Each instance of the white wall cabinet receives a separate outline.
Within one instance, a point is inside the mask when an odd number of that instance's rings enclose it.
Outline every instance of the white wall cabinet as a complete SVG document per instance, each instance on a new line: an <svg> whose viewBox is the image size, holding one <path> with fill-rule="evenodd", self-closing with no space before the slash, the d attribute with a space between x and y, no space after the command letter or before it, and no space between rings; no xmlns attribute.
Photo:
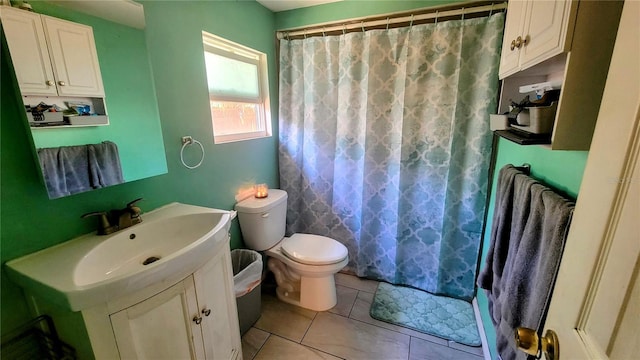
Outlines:
<svg viewBox="0 0 640 360"><path fill-rule="evenodd" d="M0 15L18 82L22 95L104 97L104 92L92 27L5 6L1 6Z"/></svg>
<svg viewBox="0 0 640 360"><path fill-rule="evenodd" d="M519 93L519 86L549 81L562 85L551 138L551 148L555 150L588 150L596 123L623 3L618 1L558 0L553 1L521 0L511 0L508 6L499 74L502 84L500 103L498 113L503 114L509 111L510 101L520 102L525 95Z"/></svg>
<svg viewBox="0 0 640 360"><path fill-rule="evenodd" d="M569 50L577 8L577 1L561 0L552 1L514 0L509 2L508 13L506 21L499 73L501 79L514 73L528 68Z"/></svg>
<svg viewBox="0 0 640 360"><path fill-rule="evenodd" d="M96 358L112 358L115 353L122 359L203 359L226 360L241 359L241 347L236 305L233 289L233 277L229 249L221 252L196 272L178 283L136 304L139 294L108 304L107 308L117 308L132 302L132 305L108 315L110 320L86 321ZM106 339L91 334L108 334L112 328L113 336L110 349L100 350ZM105 309L93 309L88 312L103 312ZM110 323L110 329L98 329ZM95 346L98 341L102 346Z"/></svg>

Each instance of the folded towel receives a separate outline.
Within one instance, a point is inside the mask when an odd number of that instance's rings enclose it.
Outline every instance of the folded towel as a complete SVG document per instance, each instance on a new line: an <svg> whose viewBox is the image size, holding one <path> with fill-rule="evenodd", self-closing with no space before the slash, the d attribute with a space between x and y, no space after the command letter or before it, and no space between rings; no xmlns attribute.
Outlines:
<svg viewBox="0 0 640 360"><path fill-rule="evenodd" d="M100 144L95 144L38 149L38 156L49 198L53 199L94 189L124 183L117 146L114 142L106 141Z"/></svg>
<svg viewBox="0 0 640 360"><path fill-rule="evenodd" d="M511 165L506 165L499 173L495 212L492 226L490 246L484 269L479 275L477 283L481 288L486 289L489 302L489 310L497 335L496 344L498 352L503 360L526 359L527 355L517 350L514 343L514 330L521 325L542 332L546 315L575 204L557 194L550 189L524 174Z"/></svg>
<svg viewBox="0 0 640 360"><path fill-rule="evenodd" d="M38 154L40 163L48 193L51 199L91 190L89 178L88 157L87 147L83 145L79 146L67 146L55 148L50 148L38 149Z"/></svg>
<svg viewBox="0 0 640 360"><path fill-rule="evenodd" d="M99 188L123 183L124 181L117 145L110 141L106 141L99 144L94 144L88 145L89 167L91 175L91 186L94 188Z"/></svg>

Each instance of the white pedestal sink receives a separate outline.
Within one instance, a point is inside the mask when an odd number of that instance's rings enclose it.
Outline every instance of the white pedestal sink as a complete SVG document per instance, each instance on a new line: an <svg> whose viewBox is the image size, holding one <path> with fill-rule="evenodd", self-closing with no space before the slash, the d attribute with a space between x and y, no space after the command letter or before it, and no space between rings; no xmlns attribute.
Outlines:
<svg viewBox="0 0 640 360"><path fill-rule="evenodd" d="M173 203L143 215L143 222L110 235L87 234L56 246L7 262L6 267L9 278L24 288L33 310L37 313L53 304L65 313L80 311L90 340L94 357L98 359L131 358L171 358L238 359L242 357L229 245L229 229L236 212Z"/></svg>
<svg viewBox="0 0 640 360"><path fill-rule="evenodd" d="M143 215L143 222L112 234L99 236L94 233L84 235L69 241L11 261L6 263L8 276L15 282L25 288L73 311L78 311L125 295L160 281L169 282L173 279L180 280L204 265L214 255L213 251L218 243L227 241L230 223L234 212L177 203L172 203ZM159 259L150 263L152 256Z"/></svg>

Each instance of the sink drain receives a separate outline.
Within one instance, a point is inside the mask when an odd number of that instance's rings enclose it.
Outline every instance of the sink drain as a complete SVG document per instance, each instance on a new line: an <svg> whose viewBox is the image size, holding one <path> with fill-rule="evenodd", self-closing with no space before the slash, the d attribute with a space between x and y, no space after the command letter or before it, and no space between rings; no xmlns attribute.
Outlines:
<svg viewBox="0 0 640 360"><path fill-rule="evenodd" d="M149 257L141 263L144 265L147 265L157 261L160 260L160 257L152 256L150 257Z"/></svg>

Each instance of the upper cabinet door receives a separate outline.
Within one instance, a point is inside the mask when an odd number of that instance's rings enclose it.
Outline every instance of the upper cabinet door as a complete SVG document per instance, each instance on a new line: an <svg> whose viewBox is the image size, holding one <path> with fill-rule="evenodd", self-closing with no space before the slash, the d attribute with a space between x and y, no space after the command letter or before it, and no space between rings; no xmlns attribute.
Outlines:
<svg viewBox="0 0 640 360"><path fill-rule="evenodd" d="M577 9L577 1L573 0L510 0L508 6L499 74L501 79L531 67L562 53L569 51Z"/></svg>
<svg viewBox="0 0 640 360"><path fill-rule="evenodd" d="M20 90L23 95L57 95L54 75L52 69L44 31L41 21L40 15L2 5L0 9L0 15Z"/></svg>
<svg viewBox="0 0 640 360"><path fill-rule="evenodd" d="M508 13L505 25L501 57L499 72L501 75L506 74L510 74L518 71L520 63L520 49L515 47L517 37L523 33L524 20L526 9L526 3L523 1L510 1L508 7Z"/></svg>
<svg viewBox="0 0 640 360"><path fill-rule="evenodd" d="M572 2L567 0L557 0L555 1L531 1L527 3L526 17L528 20L521 35L525 42L521 51L520 67L524 69L539 63L554 56L569 50L570 38L573 29L569 25L571 18L570 13Z"/></svg>
<svg viewBox="0 0 640 360"><path fill-rule="evenodd" d="M53 69L55 72L59 96L104 96L104 92L97 54L92 29L91 27L46 16L41 16L47 36Z"/></svg>

